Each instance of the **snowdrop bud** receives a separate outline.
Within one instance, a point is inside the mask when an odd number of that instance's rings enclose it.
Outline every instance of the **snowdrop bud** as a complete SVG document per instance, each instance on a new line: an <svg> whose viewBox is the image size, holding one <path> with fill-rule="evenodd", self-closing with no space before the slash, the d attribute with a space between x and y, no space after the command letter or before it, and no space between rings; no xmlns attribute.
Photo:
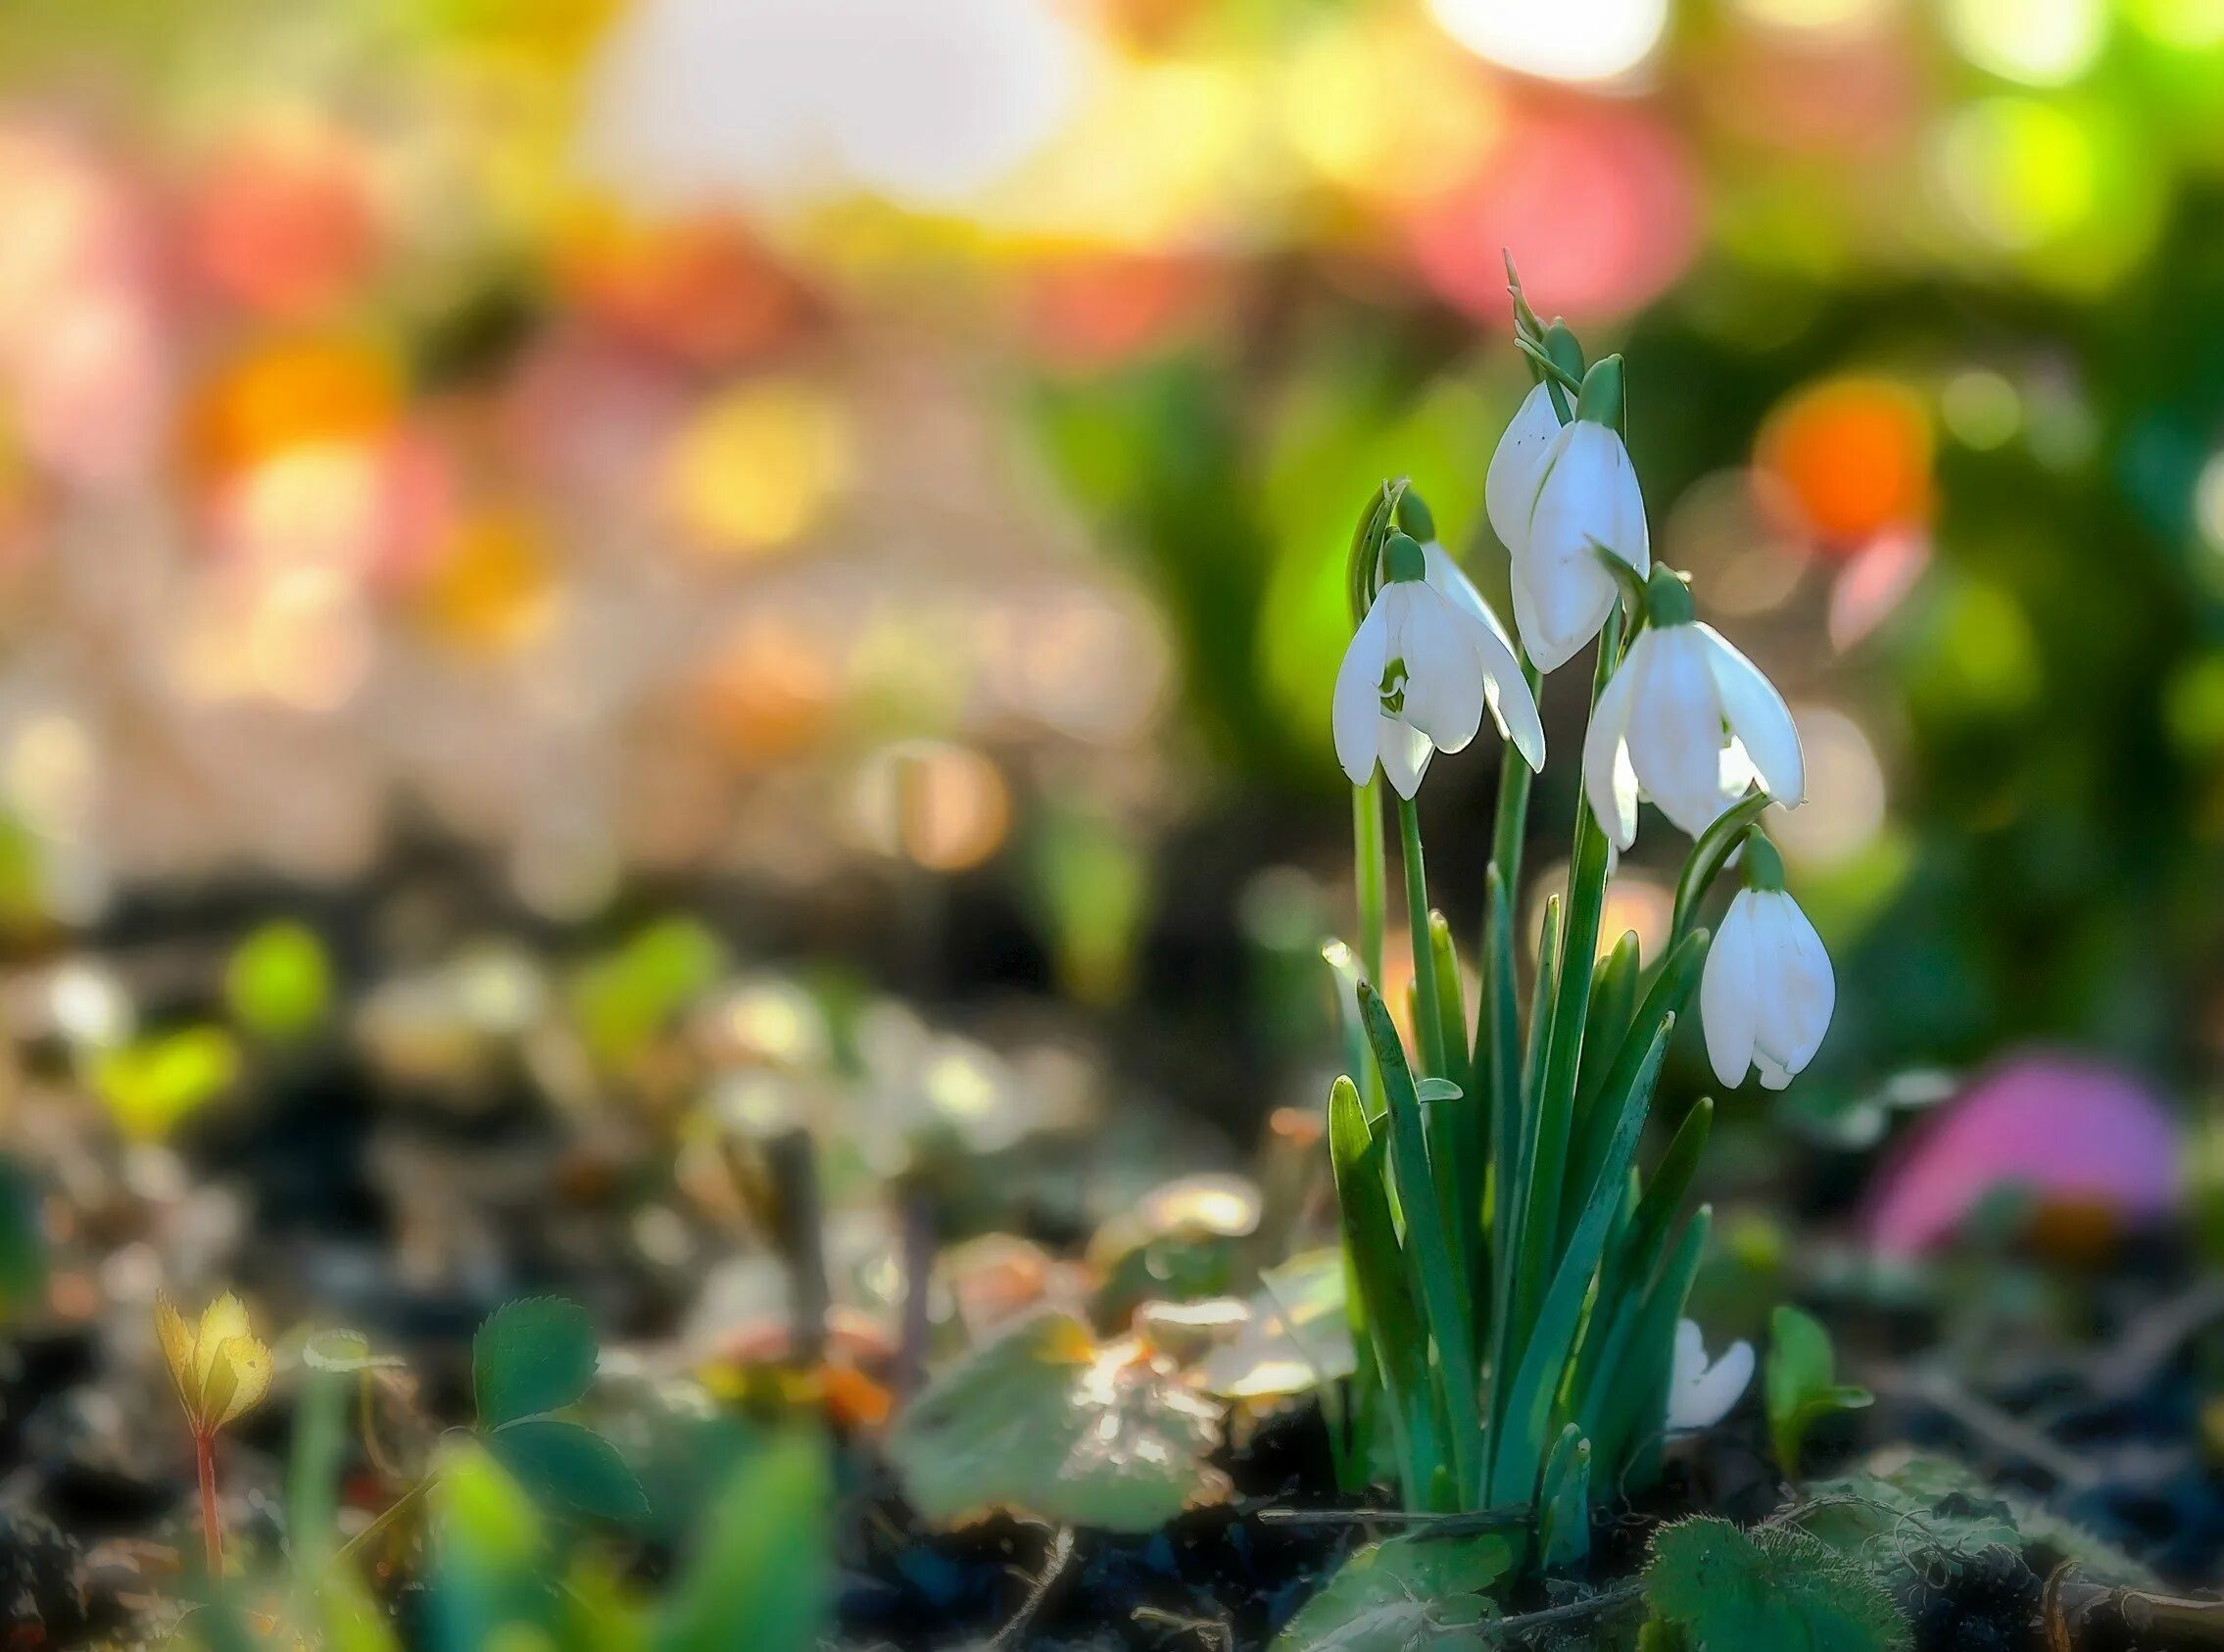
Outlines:
<svg viewBox="0 0 2224 1652"><path fill-rule="evenodd" d="M1623 560L1642 577L1650 571L1649 536L1641 493L1622 437L1607 420L1620 417L1622 396L1620 358L1609 357L1594 365L1586 376L1576 417L1554 435L1545 453L1527 524L1519 539L1511 541L1516 621L1530 657L1542 670L1556 669L1596 635L1619 596L1616 579L1598 560L1601 552Z"/></svg>
<svg viewBox="0 0 2224 1652"><path fill-rule="evenodd" d="M1728 1414L1749 1385L1755 1366L1754 1350L1748 1341L1736 1340L1712 1364L1707 1359L1702 1329L1696 1322L1685 1318L1678 1323L1668 1404L1667 1427L1670 1433L1711 1428Z"/></svg>
<svg viewBox="0 0 2224 1652"><path fill-rule="evenodd" d="M1834 1005L1835 986L1831 963L1812 923L1782 887L1782 864L1772 845L1756 832L1745 841L1746 886L1733 899L1710 947L1701 982L1701 1013L1711 1064L1720 1082L1731 1087L1742 1083L1749 1068L1757 1071L1765 1088L1781 1089L1811 1061L1827 1030Z"/></svg>
<svg viewBox="0 0 2224 1652"><path fill-rule="evenodd" d="M1696 838L1757 779L1775 802L1795 807L1805 797L1804 759L1796 727L1781 696L1752 662L1710 626L1695 621L1688 592L1675 574L1659 568L1647 583L1650 623L1638 634L1596 705L1584 744L1585 794L1603 831L1620 850L1634 843L1639 798L1649 798L1681 830Z"/></svg>
<svg viewBox="0 0 2224 1652"><path fill-rule="evenodd" d="M1486 705L1501 730L1535 766L1543 761L1543 737L1532 697L1507 640L1479 597L1438 546L1425 546L1400 530L1389 535L1381 557L1382 586L1348 647L1334 686L1332 724L1338 759L1354 786L1365 784L1378 762L1401 797L1413 798L1434 751L1459 752L1475 737Z"/></svg>

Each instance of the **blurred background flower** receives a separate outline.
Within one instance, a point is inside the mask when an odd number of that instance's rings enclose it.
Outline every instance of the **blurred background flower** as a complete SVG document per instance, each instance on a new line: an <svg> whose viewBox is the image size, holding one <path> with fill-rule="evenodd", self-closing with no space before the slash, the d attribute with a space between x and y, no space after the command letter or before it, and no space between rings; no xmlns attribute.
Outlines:
<svg viewBox="0 0 2224 1652"><path fill-rule="evenodd" d="M1527 382L1509 342L1500 250L1516 250L1530 293L1631 363L1630 434L1658 542L1791 697L1815 803L1779 827L1794 880L1842 967L1840 1019L1812 1082L1845 1099L1912 1061L1967 1064L2037 1034L2124 1059L2173 1093L2207 1082L2224 991L2224 9L2195 0L1358 0L1295 8L1233 0L422 0L339 12L219 0L157 15L120 0L0 15L0 910L24 947L75 931L101 944L304 903L385 914L428 876L474 921L598 923L675 891L726 913L752 952L845 956L910 994L1065 993L1143 1051L1227 1019L1219 989L1253 982L1237 1053L1176 1078L1222 1114L1236 1070L1309 1082L1326 1027L1297 963L1334 926L1344 808L1329 748L1329 688L1346 637L1340 556L1354 503L1384 472L1409 470L1494 602L1506 593L1479 499L1489 445ZM1495 754L1442 765L1426 801L1448 866L1478 855ZM1641 847L1617 886L1647 913L1674 868ZM1575 806L1571 765L1540 783L1538 828L1557 839ZM1572 751L1574 689L1555 681L1543 713Z"/></svg>

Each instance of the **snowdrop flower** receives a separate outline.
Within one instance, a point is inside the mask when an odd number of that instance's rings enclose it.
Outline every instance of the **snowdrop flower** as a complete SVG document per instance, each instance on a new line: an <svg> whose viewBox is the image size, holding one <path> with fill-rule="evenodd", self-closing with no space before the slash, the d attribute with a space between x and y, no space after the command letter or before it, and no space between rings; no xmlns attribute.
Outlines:
<svg viewBox="0 0 2224 1652"><path fill-rule="evenodd" d="M1485 705L1502 738L1517 749L1533 771L1541 771L1545 761L1544 733L1535 702L1513 643L1499 619L1469 576L1435 538L1432 518L1418 495L1408 492L1401 501L1401 518L1422 544L1425 583L1448 600L1464 618L1481 674Z"/></svg>
<svg viewBox="0 0 2224 1652"><path fill-rule="evenodd" d="M1709 949L1702 977L1700 1004L1711 1065L1726 1087L1742 1083L1749 1067L1757 1070L1765 1089L1780 1090L1810 1062L1829 1026L1836 989L1831 963L1813 925L1782 886L1782 865L1774 847L1757 833L1747 837L1744 851L1746 886L1733 899Z"/></svg>
<svg viewBox="0 0 2224 1652"><path fill-rule="evenodd" d="M1534 766L1543 763L1542 725L1512 650L1488 616L1488 609L1439 548L1438 580L1429 579L1429 559L1423 546L1403 532L1392 534L1384 552L1384 583L1347 650L1334 688L1333 730L1338 759L1355 786L1367 783L1378 760L1401 797L1412 799L1434 751L1458 752L1475 737L1486 705L1502 730Z"/></svg>
<svg viewBox="0 0 2224 1652"><path fill-rule="evenodd" d="M1606 421L1621 401L1620 357L1607 357L1587 373L1573 418L1554 433L1537 463L1537 480L1525 526L1509 543L1516 623L1531 660L1542 670L1556 669L1598 633L1620 593L1616 576L1601 562L1602 554L1619 559L1642 577L1650 571L1649 533L1636 476L1621 436ZM1507 459L1507 488L1519 492L1523 460L1516 454Z"/></svg>
<svg viewBox="0 0 2224 1652"><path fill-rule="evenodd" d="M1598 701L1586 737L1583 760L1585 791L1600 826L1620 850L1634 843L1639 797L1650 798L1680 830L1696 838L1757 779L1772 799L1788 807L1805 800L1804 759L1796 727L1781 696L1751 661L1709 625L1694 622L1690 595L1679 578L1663 567L1648 581L1648 625L1637 636Z"/></svg>
<svg viewBox="0 0 2224 1652"><path fill-rule="evenodd" d="M1531 388L1500 440L1487 470L1485 482L1485 512L1501 543L1517 554L1526 535L1548 450L1562 427L1547 385L1541 381Z"/></svg>
<svg viewBox="0 0 2224 1652"><path fill-rule="evenodd" d="M1746 1340L1735 1341L1712 1364L1707 1359L1702 1329L1696 1322L1685 1318L1678 1323L1669 1388L1667 1427L1670 1433L1708 1429L1720 1421L1737 1403L1751 1380L1755 1365L1754 1349Z"/></svg>

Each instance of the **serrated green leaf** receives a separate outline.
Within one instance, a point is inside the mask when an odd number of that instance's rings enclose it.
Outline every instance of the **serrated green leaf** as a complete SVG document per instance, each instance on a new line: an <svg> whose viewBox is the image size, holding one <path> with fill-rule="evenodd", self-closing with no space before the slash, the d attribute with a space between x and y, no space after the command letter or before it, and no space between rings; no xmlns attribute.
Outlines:
<svg viewBox="0 0 2224 1652"><path fill-rule="evenodd" d="M1872 1397L1863 1388L1836 1383L1834 1352L1826 1330L1817 1320L1791 1305L1778 1305L1771 1318L1770 1345L1765 1367L1765 1389L1771 1440L1778 1464L1787 1475L1797 1476L1805 1437L1814 1423L1836 1412L1868 1406Z"/></svg>
<svg viewBox="0 0 2224 1652"><path fill-rule="evenodd" d="M1656 1531L1644 1577L1648 1600L1656 1616L1680 1629L1695 1652L1897 1652L1910 1643L1908 1628L1887 1593L1866 1574L1804 1531L1781 1530L1747 1531L1715 1517L1695 1517Z"/></svg>
<svg viewBox="0 0 2224 1652"><path fill-rule="evenodd" d="M2013 1491L1995 1486L1966 1466L1947 1458L1917 1456L1884 1473L1860 1473L1812 1484L1805 1505L1792 1517L1801 1529L1860 1564L1888 1588L1905 1589L1935 1577L1940 1567L1968 1560L1991 1546L2016 1549L2042 1577L2062 1560L2073 1560L2091 1579L2108 1586L2151 1586L2155 1580L2151 1571L2118 1547Z"/></svg>
<svg viewBox="0 0 2224 1652"><path fill-rule="evenodd" d="M1191 1503L1219 1493L1224 1484L1205 1460L1221 1440L1220 1407L1189 1391L1132 1341L1099 1346L1081 1320L1050 1310L1021 1321L943 1373L902 1412L889 1440L888 1453L914 1507L931 1522L953 1522L1005 1506L1062 1524L1132 1532L1152 1531Z"/></svg>
<svg viewBox="0 0 2224 1652"><path fill-rule="evenodd" d="M482 1431L576 1403L585 1393L596 1372L597 1348L592 1325L584 1310L566 1299L540 1296L504 1304L481 1325L473 1340L473 1389Z"/></svg>
<svg viewBox="0 0 2224 1652"><path fill-rule="evenodd" d="M614 1448L593 1430L567 1420L530 1416L499 1427L484 1436L488 1450L522 1486L543 1501L554 1500L602 1518L623 1521L648 1514L648 1504L639 1482Z"/></svg>
<svg viewBox="0 0 2224 1652"><path fill-rule="evenodd" d="M727 1652L744 1625L750 1652L812 1652L831 1611L834 1584L830 1472L824 1445L806 1435L779 1439L737 1469L710 1508L706 1532L663 1613L653 1641L656 1652Z"/></svg>
<svg viewBox="0 0 2224 1652"><path fill-rule="evenodd" d="M1514 1554L1508 1538L1491 1532L1437 1539L1419 1534L1396 1537L1357 1549L1273 1641L1273 1652L1451 1652L1488 1645L1486 1624L1498 1616L1497 1606L1482 1593L1513 1568Z"/></svg>

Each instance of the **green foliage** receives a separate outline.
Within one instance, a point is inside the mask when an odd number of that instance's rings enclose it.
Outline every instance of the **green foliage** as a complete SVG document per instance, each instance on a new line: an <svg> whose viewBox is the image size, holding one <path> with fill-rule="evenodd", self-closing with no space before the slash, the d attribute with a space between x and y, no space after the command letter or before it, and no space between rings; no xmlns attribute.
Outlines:
<svg viewBox="0 0 2224 1652"><path fill-rule="evenodd" d="M706 927L691 919L671 918L652 924L629 938L619 948L585 967L573 985L573 1007L589 1050L607 1066L622 1067L633 1059L686 1008L717 980L725 967L725 948Z"/></svg>
<svg viewBox="0 0 2224 1652"><path fill-rule="evenodd" d="M1191 1392L1132 1343L1099 1346L1081 1320L1048 1310L1022 1320L943 1372L902 1412L889 1439L888 1452L913 1506L931 1522L955 1522L1002 1505L1061 1524L1132 1532L1152 1531L1191 1503L1217 1493L1221 1482L1205 1461L1222 1437L1219 1408Z"/></svg>
<svg viewBox="0 0 2224 1652"><path fill-rule="evenodd" d="M647 1516L648 1504L639 1482L611 1445L592 1429L565 1419L530 1417L505 1424L484 1435L487 1448L511 1476L543 1501L556 1501L598 1517L617 1521Z"/></svg>
<svg viewBox="0 0 2224 1652"><path fill-rule="evenodd" d="M597 1349L592 1324L583 1309L562 1298L539 1297L510 1302L493 1312L474 1336L472 1360L474 1395L482 1431L576 1403L585 1394L596 1371Z"/></svg>
<svg viewBox="0 0 2224 1652"><path fill-rule="evenodd" d="M1562 1570L1581 1564L1589 1555L1589 1496L1592 1448L1576 1424L1567 1425L1546 1462L1540 1488L1537 1529L1540 1563L1546 1572Z"/></svg>
<svg viewBox="0 0 2224 1652"><path fill-rule="evenodd" d="M1805 1532L1783 1530L1744 1531L1719 1518L1698 1517L1661 1528L1654 1536L1644 1577L1646 1595L1656 1620L1673 1628L1690 1652L1896 1652L1910 1644L1908 1628L1889 1596L1867 1574Z"/></svg>
<svg viewBox="0 0 2224 1652"><path fill-rule="evenodd" d="M485 1321L474 1337L472 1367L480 1433L487 1449L514 1479L539 1496L604 1518L619 1520L645 1517L649 1507L637 1480L608 1441L581 1423L547 1415L579 1402L595 1376L597 1351L591 1321L575 1303L545 1296L506 1304Z"/></svg>
<svg viewBox="0 0 2224 1652"><path fill-rule="evenodd" d="M332 991L331 970L325 950L314 933L299 922L279 921L262 926L241 942L227 962L224 979L225 999L236 1022L247 1031L274 1043L298 1039L317 1029L328 1015Z"/></svg>
<svg viewBox="0 0 2224 1652"><path fill-rule="evenodd" d="M1825 1416L1869 1405L1873 1397L1862 1387L1836 1383L1834 1353L1827 1332L1817 1320L1791 1305L1779 1305L1772 1314L1770 1343L1765 1366L1765 1388L1771 1442L1778 1464L1786 1475L1797 1477L1803 1444L1812 1426Z"/></svg>
<svg viewBox="0 0 2224 1652"><path fill-rule="evenodd" d="M662 1615L653 1644L656 1652L725 1652L744 1630L751 1652L810 1652L830 1612L834 1588L829 1464L823 1444L807 1435L781 1437L737 1469L709 1511L701 1543Z"/></svg>
<svg viewBox="0 0 2224 1652"><path fill-rule="evenodd" d="M1488 1626L1500 1613L1484 1592L1513 1568L1516 1553L1504 1535L1482 1533L1446 1537L1405 1534L1356 1550L1279 1634L1272 1652L1455 1652L1489 1645Z"/></svg>
<svg viewBox="0 0 2224 1652"><path fill-rule="evenodd" d="M2014 1550L2042 1577L2063 1560L2074 1561L2086 1576L2104 1585L2150 1586L2154 1580L2149 1571L2119 1549L2044 1507L1991 1485L1965 1466L1948 1459L1917 1457L1883 1473L1861 1473L1812 1484L1807 1502L1791 1517L1801 1529L1868 1571L1881 1585L1904 1595L1924 1582L1935 1582L1941 1570L1972 1561L1987 1548L2002 1546Z"/></svg>
<svg viewBox="0 0 2224 1652"><path fill-rule="evenodd" d="M47 1273L47 1253L41 1214L41 1190L29 1172L12 1159L0 1155L0 1328L12 1324L44 1298Z"/></svg>
<svg viewBox="0 0 2224 1652"><path fill-rule="evenodd" d="M214 1026L196 1026L146 1037L97 1054L92 1063L89 1079L126 1135L142 1139L159 1138L187 1116L230 1089L242 1068L238 1047L229 1034Z"/></svg>

